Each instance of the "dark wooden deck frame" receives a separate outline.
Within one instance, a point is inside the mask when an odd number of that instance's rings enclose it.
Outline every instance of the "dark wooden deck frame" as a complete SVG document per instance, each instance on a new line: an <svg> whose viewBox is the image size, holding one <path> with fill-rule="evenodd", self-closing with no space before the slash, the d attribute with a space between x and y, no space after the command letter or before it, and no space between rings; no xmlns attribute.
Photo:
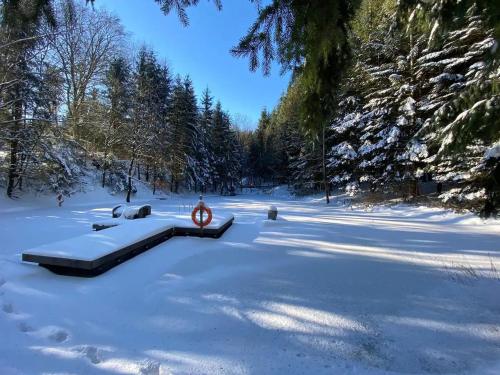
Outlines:
<svg viewBox="0 0 500 375"><path fill-rule="evenodd" d="M200 228L178 227L170 228L162 232L94 260L83 260L46 256L27 254L22 253L22 260L28 262L37 263L41 266L57 274L61 275L81 277L94 277L100 275L114 267L156 246L175 236L188 236L206 238L220 238L232 224L234 220L234 217L218 229L209 228L201 230Z"/></svg>
<svg viewBox="0 0 500 375"><path fill-rule="evenodd" d="M120 225L117 223L97 223L99 224L94 224L92 225L92 229L95 231L99 231L113 227Z"/></svg>

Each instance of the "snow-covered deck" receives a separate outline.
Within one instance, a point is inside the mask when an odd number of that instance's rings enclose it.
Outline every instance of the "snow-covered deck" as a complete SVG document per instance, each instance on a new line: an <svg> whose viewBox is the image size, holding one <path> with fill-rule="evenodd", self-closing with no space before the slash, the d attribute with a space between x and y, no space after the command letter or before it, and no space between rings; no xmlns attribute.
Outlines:
<svg viewBox="0 0 500 375"><path fill-rule="evenodd" d="M170 218L157 217L132 221L119 219L105 222L99 224L112 224L116 226L100 231L87 234L77 237L40 246L23 252L22 257L23 261L36 263L57 273L84 276L95 276L104 272L118 264L163 242L175 235L219 238L231 225L234 219L234 215L215 216L211 224L201 229L195 226L187 215Z"/></svg>

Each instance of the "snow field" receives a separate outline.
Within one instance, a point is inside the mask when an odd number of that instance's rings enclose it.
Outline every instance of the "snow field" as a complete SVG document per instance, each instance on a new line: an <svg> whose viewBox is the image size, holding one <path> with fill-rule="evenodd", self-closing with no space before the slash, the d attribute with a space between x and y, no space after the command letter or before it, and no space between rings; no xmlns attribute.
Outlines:
<svg viewBox="0 0 500 375"><path fill-rule="evenodd" d="M436 209L409 206L377 207L369 211L343 206L335 200L329 208L319 199L292 200L284 197L254 195L222 198L205 197L215 214L235 213L235 223L220 239L174 238L96 278L86 279L57 276L39 267L20 262L20 250L88 233L92 223L109 217L114 200L102 205L91 204L11 211L0 216L0 333L0 374L64 373L91 374L207 374L407 374L411 373L496 374L500 368L500 275L500 227L498 223ZM149 201L158 216L189 215L180 207L189 207L196 197ZM280 213L277 221L266 221L269 205L275 205Z"/></svg>

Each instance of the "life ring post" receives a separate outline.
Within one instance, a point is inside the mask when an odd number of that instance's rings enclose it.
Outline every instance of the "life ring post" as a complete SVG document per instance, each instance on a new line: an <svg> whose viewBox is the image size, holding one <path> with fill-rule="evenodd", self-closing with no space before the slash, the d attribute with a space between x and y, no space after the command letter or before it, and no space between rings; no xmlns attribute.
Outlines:
<svg viewBox="0 0 500 375"><path fill-rule="evenodd" d="M200 203L199 203L202 207L200 207L200 231L203 232L203 214L204 210L202 209L203 207L203 202L201 194L200 197Z"/></svg>
<svg viewBox="0 0 500 375"><path fill-rule="evenodd" d="M212 220L212 213L209 207L206 206L203 200L203 196L200 196L200 199L198 203L192 212L191 216L193 223L199 227L202 232L204 227L208 225L209 225ZM203 216L204 211L207 215L207 217L204 221ZM198 216L198 211L199 213L199 219Z"/></svg>

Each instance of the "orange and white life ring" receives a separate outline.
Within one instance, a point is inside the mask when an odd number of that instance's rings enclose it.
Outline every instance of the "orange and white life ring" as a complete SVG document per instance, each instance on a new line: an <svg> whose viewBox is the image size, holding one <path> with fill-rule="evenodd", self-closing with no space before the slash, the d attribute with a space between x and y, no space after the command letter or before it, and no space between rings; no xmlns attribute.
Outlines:
<svg viewBox="0 0 500 375"><path fill-rule="evenodd" d="M194 209L192 212L191 218L195 225L199 227L204 227L210 224L212 220L212 212L210 208L205 206L204 204L198 204ZM198 213L201 210L207 214L207 218L201 222Z"/></svg>

